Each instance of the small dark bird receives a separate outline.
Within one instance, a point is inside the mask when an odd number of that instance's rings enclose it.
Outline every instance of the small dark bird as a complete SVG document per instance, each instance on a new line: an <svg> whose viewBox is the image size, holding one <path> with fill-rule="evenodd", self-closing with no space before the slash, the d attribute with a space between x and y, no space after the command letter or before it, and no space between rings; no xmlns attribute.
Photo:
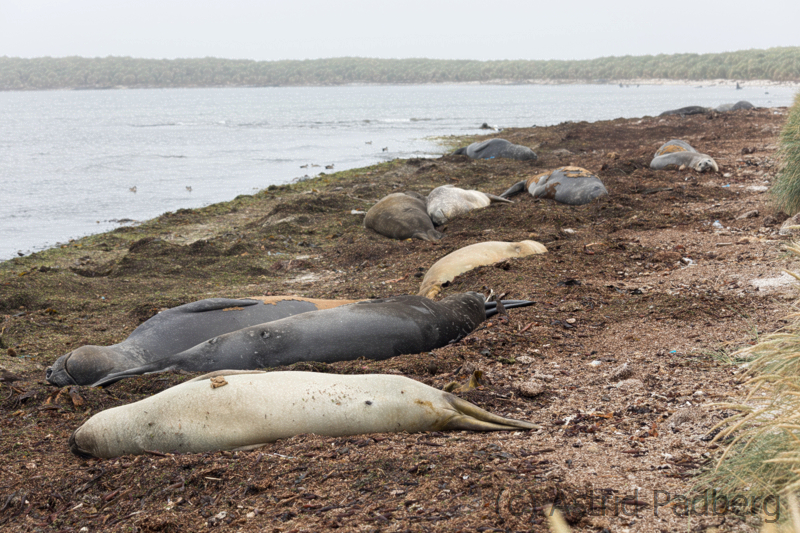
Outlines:
<svg viewBox="0 0 800 533"><path fill-rule="evenodd" d="M328 169L332 169L334 168L334 164L329 164L331 165L326 165L325 168Z"/></svg>
<svg viewBox="0 0 800 533"><path fill-rule="evenodd" d="M387 152L388 151L388 147L383 147L382 150L383 152Z"/></svg>

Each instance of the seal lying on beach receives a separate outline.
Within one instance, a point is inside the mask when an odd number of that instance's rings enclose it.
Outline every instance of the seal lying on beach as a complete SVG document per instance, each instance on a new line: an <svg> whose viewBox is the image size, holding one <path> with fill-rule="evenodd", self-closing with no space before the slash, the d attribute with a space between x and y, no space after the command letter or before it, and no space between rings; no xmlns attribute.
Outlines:
<svg viewBox="0 0 800 533"><path fill-rule="evenodd" d="M436 230L427 212L425 198L418 194L400 193L392 193L383 198L368 210L363 223L365 228L369 228L384 236L395 239L401 239L416 238L428 241L439 241L444 235Z"/></svg>
<svg viewBox="0 0 800 533"><path fill-rule="evenodd" d="M209 339L181 352L123 371L109 374L94 382L92 386L104 386L135 375L176 370L195 372L208 372L225 369L248 370L291 364L304 361L331 362L364 358L380 360L400 355L426 352L459 340L470 333L494 311L496 304L486 304L482 295L467 291L436 302L417 296L406 295L358 302L329 309L304 313L244 328ZM524 301L510 307L522 306L531 304Z"/></svg>
<svg viewBox="0 0 800 533"><path fill-rule="evenodd" d="M531 195L537 198L553 199L557 202L572 205L582 205L609 193L599 178L583 168L578 167L566 166L544 173L533 176L516 184L500 195L503 199L522 192L527 189Z"/></svg>
<svg viewBox="0 0 800 533"><path fill-rule="evenodd" d="M374 374L360 375L342 375L306 372L236 373L215 372L216 376L204 376L170 388L143 400L103 411L93 416L73 433L69 440L70 451L78 456L108 458L149 452L172 453L197 453L227 450L249 450L280 439L302 434L316 434L336 437L368 433L468 430L481 431L539 429L533 423L497 416L455 396L402 376Z"/></svg>
<svg viewBox="0 0 800 533"><path fill-rule="evenodd" d="M754 109L754 105L747 101L739 101L735 103L731 103L723 104L714 109L715 111L720 112L736 111L737 110L743 109L745 110Z"/></svg>
<svg viewBox="0 0 800 533"><path fill-rule="evenodd" d="M657 170L679 168L683 166L694 169L699 172L704 172L710 170L718 172L719 168L714 159L707 155L700 153L685 141L674 139L664 144L656 151L654 159L651 161L650 168Z"/></svg>
<svg viewBox="0 0 800 533"><path fill-rule="evenodd" d="M655 157L666 154L670 153L683 152L698 152L690 144L682 140L677 139L673 139L663 144L655 153Z"/></svg>
<svg viewBox="0 0 800 533"><path fill-rule="evenodd" d="M665 116L676 115L685 116L705 113L711 110L707 108L699 106L688 106L682 108L671 110L665 111L659 114L659 116Z"/></svg>
<svg viewBox="0 0 800 533"><path fill-rule="evenodd" d="M490 265L509 258L525 257L529 255L547 253L546 247L539 242L526 240L519 242L503 242L495 241L479 243L467 246L453 252L438 260L428 271L423 278L418 295L428 298L434 298L440 293L442 284L453 281L458 275L481 266Z"/></svg>
<svg viewBox="0 0 800 533"><path fill-rule="evenodd" d="M110 374L126 371L181 352L211 338L247 327L307 312L330 308L352 303L357 300L322 300L288 296L274 296L248 299L233 299L215 298L196 301L160 312L139 326L122 342L109 346L82 346L59 358L46 370L46 380L57 387L69 385L90 385Z"/></svg>
<svg viewBox="0 0 800 533"><path fill-rule="evenodd" d="M512 144L511 142L504 139L495 138L480 142L472 143L466 147L460 148L453 153L453 155L465 155L473 159L483 159L506 158L520 160L535 160L539 157L529 148L524 146Z"/></svg>
<svg viewBox="0 0 800 533"><path fill-rule="evenodd" d="M434 188L427 197L427 212L434 224L441 225L455 217L466 213L472 210L485 208L494 202L514 203L507 199L475 190L467 190L448 185Z"/></svg>
<svg viewBox="0 0 800 533"><path fill-rule="evenodd" d="M651 161L650 168L655 170L659 170L679 168L683 166L694 169L699 172L703 172L711 170L718 172L719 168L714 159L707 155L695 152L676 152L666 154L656 157Z"/></svg>

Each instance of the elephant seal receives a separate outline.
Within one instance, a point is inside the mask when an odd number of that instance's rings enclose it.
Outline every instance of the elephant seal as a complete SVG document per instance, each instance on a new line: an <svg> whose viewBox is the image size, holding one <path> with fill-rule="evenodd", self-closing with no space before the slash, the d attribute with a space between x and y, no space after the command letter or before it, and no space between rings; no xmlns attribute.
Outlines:
<svg viewBox="0 0 800 533"><path fill-rule="evenodd" d="M57 387L71 385L90 385L110 374L126 371L181 352L209 339L247 327L303 313L354 303L356 300L322 300L288 296L274 296L245 299L233 299L215 298L197 301L163 311L141 324L123 342L109 346L82 346L59 358L46 371L46 380Z"/></svg>
<svg viewBox="0 0 800 533"><path fill-rule="evenodd" d="M681 151L679 152L666 153L653 158L650 164L650 168L656 170L660 170L676 168L683 166L693 169L698 172L704 172L710 170L718 172L719 168L715 160L708 155L696 152Z"/></svg>
<svg viewBox="0 0 800 533"><path fill-rule="evenodd" d="M351 360L363 357L375 360L387 359L398 355L426 352L459 340L473 331L486 317L487 307L481 294L467 291L435 302L419 296L406 295L358 302L329 309L304 313L219 335L182 352L124 371L110 374L95 382L92 386L103 386L134 375L175 370L194 372L207 372L224 369L246 370L285 365L303 361L330 362Z"/></svg>
<svg viewBox="0 0 800 533"><path fill-rule="evenodd" d="M707 108L699 106L688 106L682 108L671 110L666 111L662 112L659 116L679 115L683 117L685 116L705 113L711 110Z"/></svg>
<svg viewBox="0 0 800 533"><path fill-rule="evenodd" d="M735 103L731 103L723 104L714 109L718 112L726 112L739 110L743 109L745 110L754 109L754 105L747 101L739 101Z"/></svg>
<svg viewBox="0 0 800 533"><path fill-rule="evenodd" d="M175 386L143 400L103 411L95 415L73 432L69 440L70 451L78 456L107 458L151 452L170 453L199 453L226 450L250 450L274 441L300 434L314 434L336 437L368 433L468 430L481 431L539 429L533 423L497 416L451 394L402 376L374 374L360 375L342 375L305 372L233 373L218 372L224 377L215 388L208 375Z"/></svg>
<svg viewBox="0 0 800 533"><path fill-rule="evenodd" d="M531 195L537 198L553 199L557 202L570 205L583 205L601 196L609 194L607 190L599 178L583 168L567 166L552 171L533 176L524 181L519 182L500 195L504 198L520 193L527 189Z"/></svg>
<svg viewBox="0 0 800 533"><path fill-rule="evenodd" d="M662 145L655 153L655 157L669 153L684 152L692 152L697 153L697 150L695 149L685 141L677 139L673 139Z"/></svg>
<svg viewBox="0 0 800 533"><path fill-rule="evenodd" d="M427 212L425 199L418 194L414 196L404 193L392 193L383 198L370 208L366 214L364 221L364 227L371 229L384 236L395 239L401 239L416 238L432 242L440 240L444 235L436 230Z"/></svg>
<svg viewBox="0 0 800 533"><path fill-rule="evenodd" d="M506 158L518 160L535 160L539 157L528 147L513 144L505 139L496 138L480 142L472 143L466 147L460 148L453 153L453 155L465 155L473 159L483 159Z"/></svg>
<svg viewBox="0 0 800 533"><path fill-rule="evenodd" d="M467 246L451 253L438 260L428 271L423 278L418 295L428 298L434 298L439 294L444 283L453 281L456 276L480 266L489 265L509 258L524 257L529 255L547 253L546 247L540 243L526 240L519 242L502 242L496 241L479 243ZM446 297L442 302L447 301Z"/></svg>
<svg viewBox="0 0 800 533"><path fill-rule="evenodd" d="M435 225L441 225L453 218L473 210L485 208L494 202L514 203L507 199L475 190L467 190L448 185L434 188L429 194L427 200L427 213Z"/></svg>

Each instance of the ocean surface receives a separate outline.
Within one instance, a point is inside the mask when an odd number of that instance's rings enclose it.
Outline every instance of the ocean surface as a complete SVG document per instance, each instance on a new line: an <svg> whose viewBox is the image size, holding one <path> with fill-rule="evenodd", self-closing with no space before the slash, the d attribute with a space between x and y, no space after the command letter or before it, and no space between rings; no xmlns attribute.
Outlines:
<svg viewBox="0 0 800 533"><path fill-rule="evenodd" d="M148 219L168 211L204 206L303 177L360 167L396 158L433 157L443 152L433 137L481 133L482 122L503 128L551 125L566 121L591 121L658 114L664 110L693 105L713 107L742 99L765 108L790 105L796 89L788 87L734 87L579 85L426 85L422 86L375 86L12 92L0 92L0 261L50 247L75 238L116 228L121 224Z"/></svg>

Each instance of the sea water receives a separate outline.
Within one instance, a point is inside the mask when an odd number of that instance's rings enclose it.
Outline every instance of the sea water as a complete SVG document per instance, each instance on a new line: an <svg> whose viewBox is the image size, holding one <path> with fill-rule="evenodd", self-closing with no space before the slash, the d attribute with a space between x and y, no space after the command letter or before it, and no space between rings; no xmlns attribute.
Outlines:
<svg viewBox="0 0 800 533"><path fill-rule="evenodd" d="M365 166L397 158L438 156L444 150L435 137L480 134L483 122L502 128L552 125L566 121L589 121L660 114L664 110L693 105L712 107L742 99L763 107L789 106L796 89L781 86L759 87L647 85L622 87L615 85L423 85L419 86L373 86L0 92L0 260L39 250L85 235L110 230L122 224L149 219L165 212L208 205L304 177Z"/></svg>

